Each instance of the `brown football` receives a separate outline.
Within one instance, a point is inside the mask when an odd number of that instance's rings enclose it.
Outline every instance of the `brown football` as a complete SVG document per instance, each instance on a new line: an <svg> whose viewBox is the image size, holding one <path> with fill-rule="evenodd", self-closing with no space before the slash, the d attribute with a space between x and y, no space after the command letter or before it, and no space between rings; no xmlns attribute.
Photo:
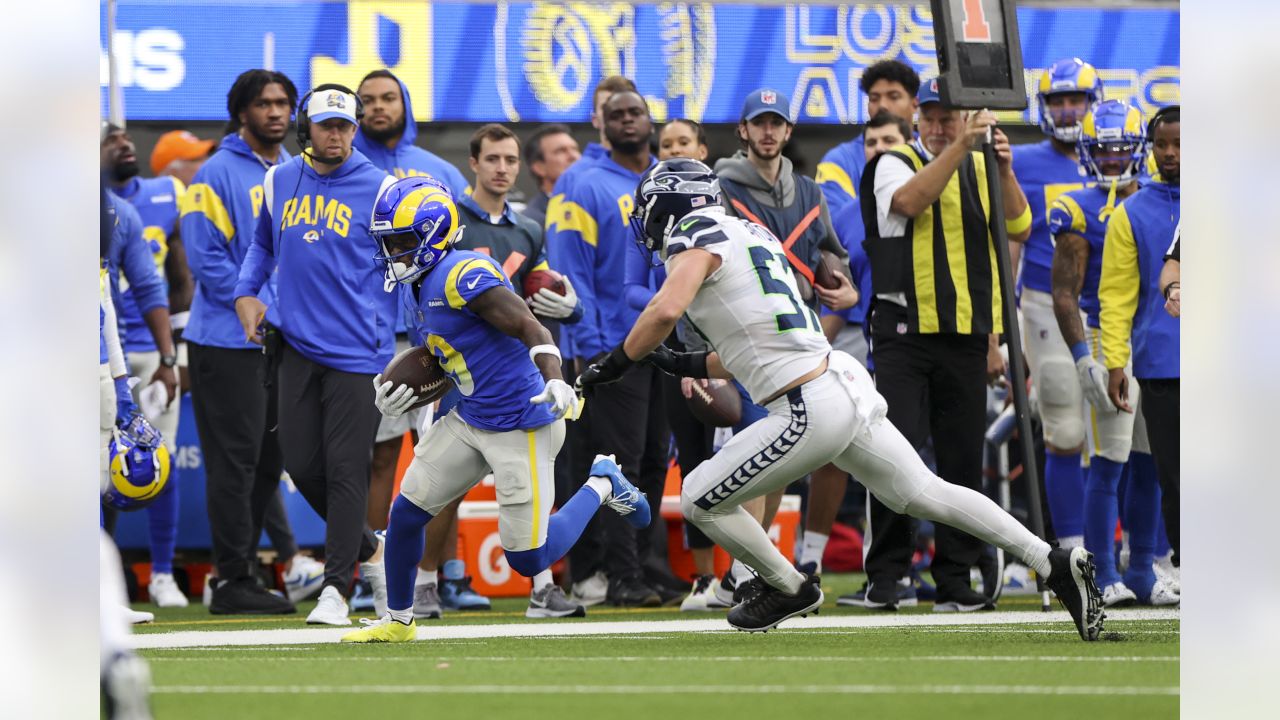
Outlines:
<svg viewBox="0 0 1280 720"><path fill-rule="evenodd" d="M539 269L527 273L523 282L523 289L525 298L530 298L543 288L547 288L562 296L566 294L566 288L564 284L562 275L552 269Z"/></svg>
<svg viewBox="0 0 1280 720"><path fill-rule="evenodd" d="M814 272L815 284L826 289L835 289L839 287L839 282L835 276L836 272L849 278L851 273L846 263L842 262L835 254L827 250L823 250L818 264Z"/></svg>
<svg viewBox="0 0 1280 720"><path fill-rule="evenodd" d="M686 402L692 414L701 422L711 427L732 427L741 421L742 411L742 398L730 382L711 381L705 387L702 380L695 380L692 385L692 395Z"/></svg>
<svg viewBox="0 0 1280 720"><path fill-rule="evenodd" d="M424 346L416 346L398 353L387 365L382 374L383 381L393 383L393 390L403 385L409 385L415 388L418 399L410 409L415 409L433 403L452 389L453 384L440 366L434 353Z"/></svg>

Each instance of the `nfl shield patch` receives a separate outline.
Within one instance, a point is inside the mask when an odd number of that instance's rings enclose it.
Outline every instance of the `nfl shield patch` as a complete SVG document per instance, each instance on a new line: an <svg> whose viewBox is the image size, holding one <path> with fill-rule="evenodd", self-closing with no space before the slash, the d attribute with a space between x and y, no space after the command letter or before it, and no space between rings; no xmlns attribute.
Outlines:
<svg viewBox="0 0 1280 720"><path fill-rule="evenodd" d="M773 105L777 103L777 94L773 91L763 91L761 94L761 100L764 104Z"/></svg>

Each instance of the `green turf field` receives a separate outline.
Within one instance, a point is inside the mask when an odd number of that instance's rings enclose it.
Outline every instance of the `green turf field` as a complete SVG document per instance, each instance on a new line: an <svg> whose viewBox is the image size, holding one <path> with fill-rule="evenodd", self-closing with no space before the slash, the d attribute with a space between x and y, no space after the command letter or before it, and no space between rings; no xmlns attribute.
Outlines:
<svg viewBox="0 0 1280 720"><path fill-rule="evenodd" d="M487 637L451 637L393 645L359 646L309 642L309 635L333 638L333 628L305 631L306 603L295 617L261 620L212 617L201 607L159 612L156 625L138 628L139 633L202 631L195 647L142 650L152 667L157 718L214 718L487 717L539 718L591 712L612 720L719 715L785 718L790 711L830 711L895 717L989 718L1174 717L1178 708L1178 619L1109 619L1105 642L1081 643L1068 622L1045 617L1031 597L1004 600L1000 624L920 625L908 627L807 627L799 621L764 635L729 631L720 614L698 614L700 633L649 621L690 621L691 615L668 609L637 611L592 608L584 620L524 621L522 600L497 601L491 613L448 614L444 621L419 624L444 635L483 634ZM834 607L835 596L860 584L857 576L824 577L828 600L820 617L825 622L859 622L874 615L861 610ZM280 645L228 646L221 631L249 629L296 631ZM899 615L903 621L934 622L928 603ZM585 636L567 634L599 622L627 623L596 628L609 634ZM530 623L550 637L506 637L528 629L511 623ZM165 643L163 636L139 639Z"/></svg>

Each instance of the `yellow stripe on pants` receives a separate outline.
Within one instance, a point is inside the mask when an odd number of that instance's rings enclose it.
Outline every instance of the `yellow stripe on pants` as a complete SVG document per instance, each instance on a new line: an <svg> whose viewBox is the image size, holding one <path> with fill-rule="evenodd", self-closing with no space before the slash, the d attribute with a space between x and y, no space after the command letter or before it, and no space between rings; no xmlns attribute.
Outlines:
<svg viewBox="0 0 1280 720"><path fill-rule="evenodd" d="M532 492L532 535L529 545L529 549L536 549L539 545L540 500L536 446L536 436L535 431L527 431L529 456L529 464L531 476Z"/></svg>

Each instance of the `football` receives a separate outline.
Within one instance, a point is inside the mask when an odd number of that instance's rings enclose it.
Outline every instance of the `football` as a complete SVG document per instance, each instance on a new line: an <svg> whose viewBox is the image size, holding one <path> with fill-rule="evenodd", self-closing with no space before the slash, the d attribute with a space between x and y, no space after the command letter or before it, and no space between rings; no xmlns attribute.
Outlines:
<svg viewBox="0 0 1280 720"><path fill-rule="evenodd" d="M530 271L525 277L523 283L524 297L529 298L537 294L540 289L546 288L562 296L567 294L562 275L550 268Z"/></svg>
<svg viewBox="0 0 1280 720"><path fill-rule="evenodd" d="M441 367L434 353L424 346L416 346L398 353L387 365L381 374L384 381L393 383L393 390L402 385L409 385L415 388L418 399L410 409L415 409L429 405L445 395L454 385Z"/></svg>
<svg viewBox="0 0 1280 720"><path fill-rule="evenodd" d="M842 262L835 254L827 250L823 250L818 264L814 271L815 284L826 289L835 289L839 287L839 282L835 276L836 272L849 278L850 273L847 263Z"/></svg>
<svg viewBox="0 0 1280 720"><path fill-rule="evenodd" d="M742 398L730 382L719 380L707 381L695 380L692 385L692 395L687 400L688 406L692 414L701 422L711 427L732 427L742 420Z"/></svg>

